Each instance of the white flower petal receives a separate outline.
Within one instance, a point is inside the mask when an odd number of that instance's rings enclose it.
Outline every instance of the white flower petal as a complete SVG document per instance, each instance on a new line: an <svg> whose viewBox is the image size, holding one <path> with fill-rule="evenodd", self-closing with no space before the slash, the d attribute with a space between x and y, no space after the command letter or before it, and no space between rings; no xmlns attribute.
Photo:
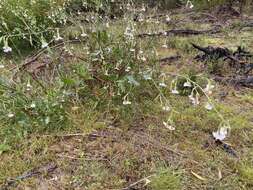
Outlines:
<svg viewBox="0 0 253 190"><path fill-rule="evenodd" d="M163 111L170 111L171 110L169 106L164 106L162 107Z"/></svg>
<svg viewBox="0 0 253 190"><path fill-rule="evenodd" d="M212 133L213 137L217 140L223 141L221 140L223 140L227 137L229 129L228 127L221 127L221 128L217 130L217 131Z"/></svg>
<svg viewBox="0 0 253 190"><path fill-rule="evenodd" d="M167 14L166 17L166 22L169 22L171 19Z"/></svg>
<svg viewBox="0 0 253 190"><path fill-rule="evenodd" d="M8 53L12 51L12 48L8 46L4 46L3 49L4 53Z"/></svg>
<svg viewBox="0 0 253 190"><path fill-rule="evenodd" d="M212 94L212 90L215 86L213 84L212 86L210 82L209 82L203 91L209 95Z"/></svg>
<svg viewBox="0 0 253 190"><path fill-rule="evenodd" d="M88 35L87 34L83 32L81 35L81 37L87 37Z"/></svg>
<svg viewBox="0 0 253 190"><path fill-rule="evenodd" d="M164 87L164 88L168 86L163 82L162 82L160 83L159 84L160 87Z"/></svg>
<svg viewBox="0 0 253 190"><path fill-rule="evenodd" d="M54 39L56 42L64 40L63 39L63 38L59 36Z"/></svg>
<svg viewBox="0 0 253 190"><path fill-rule="evenodd" d="M179 94L179 91L176 89L174 89L170 92L173 94Z"/></svg>
<svg viewBox="0 0 253 190"><path fill-rule="evenodd" d="M188 81L186 82L185 82L183 86L186 87L192 87L192 84Z"/></svg>
<svg viewBox="0 0 253 190"><path fill-rule="evenodd" d="M175 126L174 128L173 126L168 124L168 123L163 121L163 125L166 126L164 127L172 131L175 130Z"/></svg>
<svg viewBox="0 0 253 190"><path fill-rule="evenodd" d="M168 48L168 45L167 44L163 44L162 47L163 48Z"/></svg>
<svg viewBox="0 0 253 190"><path fill-rule="evenodd" d="M47 47L48 47L48 43L46 42L42 42L41 48L43 49Z"/></svg>
<svg viewBox="0 0 253 190"><path fill-rule="evenodd" d="M213 109L213 105L208 102L207 102L205 106L206 109L210 111L211 110Z"/></svg>
<svg viewBox="0 0 253 190"><path fill-rule="evenodd" d="M14 116L14 114L13 113L9 113L7 116L9 117L7 118L13 118Z"/></svg>
<svg viewBox="0 0 253 190"><path fill-rule="evenodd" d="M34 104L33 102L30 106L31 108L35 108L36 106L35 102Z"/></svg>
<svg viewBox="0 0 253 190"><path fill-rule="evenodd" d="M123 101L123 105L130 105L132 103L130 102L131 101L125 100Z"/></svg>

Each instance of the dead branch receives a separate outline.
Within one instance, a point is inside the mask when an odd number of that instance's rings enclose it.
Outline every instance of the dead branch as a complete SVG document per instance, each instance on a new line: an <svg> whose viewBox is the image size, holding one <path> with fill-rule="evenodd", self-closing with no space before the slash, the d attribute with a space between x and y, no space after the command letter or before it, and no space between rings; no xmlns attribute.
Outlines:
<svg viewBox="0 0 253 190"><path fill-rule="evenodd" d="M158 60L160 62L164 63L168 63L176 61L180 59L182 57L179 55L172 55L174 56L165 57Z"/></svg>
<svg viewBox="0 0 253 190"><path fill-rule="evenodd" d="M232 85L230 84L237 86L242 86L250 88L253 88L253 76L243 76L227 77L223 77L217 76L213 78L215 79L213 80L215 80L221 83L225 84L229 84Z"/></svg>
<svg viewBox="0 0 253 190"><path fill-rule="evenodd" d="M49 164L47 165L42 167L38 169L33 170L28 172L26 172L19 176L9 180L6 180L8 181L4 184L0 185L0 189L2 190L6 190L9 189L10 186L14 185L17 181L24 180L28 178L34 177L35 176L40 175L44 173L50 173L54 171L56 168L57 170L57 165L53 164Z"/></svg>
<svg viewBox="0 0 253 190"><path fill-rule="evenodd" d="M243 28L252 28L253 26L253 22L250 22L243 24L240 28L241 31Z"/></svg>
<svg viewBox="0 0 253 190"><path fill-rule="evenodd" d="M11 68L11 70L17 69L19 70L34 62L47 51L47 48L44 48L40 50L34 55L22 64L15 67ZM70 40L59 43L50 47L50 49L52 49L63 46L68 43L80 43L83 41L79 39L73 39L75 40Z"/></svg>
<svg viewBox="0 0 253 190"><path fill-rule="evenodd" d="M215 21L216 21L220 20L215 16L211 14L207 13L201 13L201 15L206 16L210 18Z"/></svg>
<svg viewBox="0 0 253 190"><path fill-rule="evenodd" d="M106 136L94 133L89 134L83 133L75 133L73 134L57 134L49 135L37 136L40 137L56 137L61 138L76 137L84 137L95 138L100 137L104 137Z"/></svg>
<svg viewBox="0 0 253 190"><path fill-rule="evenodd" d="M183 29L174 29L161 32L155 33L146 33L138 34L137 37L147 37L164 36L176 35L181 36L195 35L208 34L213 34L221 32L221 29L217 27L213 28L215 29L205 30L199 30Z"/></svg>
<svg viewBox="0 0 253 190"><path fill-rule="evenodd" d="M212 46L204 47L199 46L193 43L191 43L194 48L202 52L206 55L210 56L214 56L217 59L222 57L226 57L231 55L231 53L227 48L213 47Z"/></svg>
<svg viewBox="0 0 253 190"><path fill-rule="evenodd" d="M217 60L221 58L224 58L224 60L228 59L232 61L233 63L237 63L241 65L246 63L246 61L241 59L244 58L251 57L252 55L248 52L247 52L240 47L234 52L231 51L227 48L218 47L214 47L210 46L204 47L199 46L193 43L191 43L194 48L204 53L203 55L197 55L195 58L195 59L200 61L204 61L208 59L213 59Z"/></svg>
<svg viewBox="0 0 253 190"><path fill-rule="evenodd" d="M149 176L148 176L137 181L129 185L129 186L122 189L120 190L129 190L133 189L133 187L140 183L145 182L147 182L143 185L145 186L147 183L148 180L149 182L149 178L154 177L152 176L156 176L154 174Z"/></svg>
<svg viewBox="0 0 253 190"><path fill-rule="evenodd" d="M57 154L57 157L62 158L64 158L72 160L88 161L108 161L108 159L102 158L88 158L82 157L84 158L78 157L69 156L67 155Z"/></svg>
<svg viewBox="0 0 253 190"><path fill-rule="evenodd" d="M184 157L185 155L181 152L175 150L171 148L170 148L167 146L162 145L160 142L154 139L149 137L145 137L145 135L135 134L133 134L133 136L137 136L140 139L142 139L150 144L150 145L162 150L165 150L178 156L180 156Z"/></svg>
<svg viewBox="0 0 253 190"><path fill-rule="evenodd" d="M251 64L247 64L245 67L245 71L244 74L247 75L253 70L253 63L249 63Z"/></svg>

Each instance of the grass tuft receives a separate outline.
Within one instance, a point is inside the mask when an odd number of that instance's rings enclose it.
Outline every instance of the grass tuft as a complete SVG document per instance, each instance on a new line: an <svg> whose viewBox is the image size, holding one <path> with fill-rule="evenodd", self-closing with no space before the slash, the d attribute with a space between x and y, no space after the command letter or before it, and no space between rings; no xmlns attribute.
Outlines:
<svg viewBox="0 0 253 190"><path fill-rule="evenodd" d="M173 172L171 169L167 168L162 168L164 169L160 169L160 171L158 171L156 176L151 180L150 186L152 190L180 190L182 186L181 187L181 182L180 175Z"/></svg>

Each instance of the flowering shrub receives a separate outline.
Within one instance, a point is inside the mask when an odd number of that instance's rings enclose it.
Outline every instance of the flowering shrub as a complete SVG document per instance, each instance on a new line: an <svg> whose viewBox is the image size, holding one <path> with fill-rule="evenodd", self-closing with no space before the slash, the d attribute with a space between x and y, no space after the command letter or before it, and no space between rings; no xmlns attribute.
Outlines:
<svg viewBox="0 0 253 190"><path fill-rule="evenodd" d="M103 0L47 0L43 1L37 0L22 0L18 1L8 0L2 0L0 3L0 44L3 48L4 53L8 53L14 50L18 52L32 47L40 47L44 48L47 41L51 41L53 36L56 34L57 28L61 27L67 23L69 14L78 13L82 11L93 11L105 15L113 16L113 17L123 13L131 3L128 3L127 6L122 6L123 2L112 0L101 1ZM191 8L194 7L190 0L184 3Z"/></svg>
<svg viewBox="0 0 253 190"><path fill-rule="evenodd" d="M123 6L117 6L121 3L117 3L112 0L101 1L103 0L47 0L43 1L37 0L22 0L18 1L8 0L2 0L0 3L0 45L2 46L5 53L9 53L13 50L20 51L24 49L24 47L29 48L34 47L40 48L44 48L46 43L48 45L47 41L51 41L53 36L55 36L58 28L63 26L67 23L68 15L75 13L80 13L80 11L91 11L98 12L102 14L108 13L113 14L123 10Z"/></svg>
<svg viewBox="0 0 253 190"><path fill-rule="evenodd" d="M10 0L2 0L0 3L0 44L4 47L4 51L8 52L14 49L19 52L24 47L40 47L45 39L49 39L55 31L55 27L59 25L65 24L67 19L66 14L64 10L67 1L63 0L53 0L55 1L47 0L44 1L32 0L33 1L27 0L14 1Z"/></svg>
<svg viewBox="0 0 253 190"><path fill-rule="evenodd" d="M61 91L54 91L48 92L48 96L44 96L36 99L36 92L29 94L29 92L33 91L32 86L28 83L26 87L23 91L19 89L13 89L13 92L9 92L8 87L5 87L2 82L0 86L1 96L1 106L0 117L3 125L8 123L9 127L7 128L3 128L7 134L25 133L29 133L32 131L39 131L43 130L46 131L50 131L59 129L63 128L67 120L66 110L63 108L66 103L67 95L62 93ZM27 91L27 93L24 92Z"/></svg>
<svg viewBox="0 0 253 190"><path fill-rule="evenodd" d="M1 1L2 18L0 34L4 53L10 53L12 49L28 43L32 46L42 48L44 53L50 58L50 54L54 52L54 45L49 42L64 42L60 47L63 54L60 58L65 62L64 53L68 52L68 57L73 58L73 64L60 64L54 73L54 88L47 84L43 85L37 79L37 88L33 89L34 84L30 84L30 77L25 88L23 82L17 83L0 81L1 92L0 117L6 126L6 130L21 128L24 133L33 131L36 126L36 130L55 129L62 128L68 121L68 107L73 105L73 102L78 102L82 106L91 103L99 112L113 113L124 120L128 117L132 119L138 112L144 113L145 100L152 101L164 115L161 119L161 123L169 130L176 130L176 125L172 115L178 111L170 102L169 96L187 95L192 106L202 106L209 111L214 110L221 120L221 125L229 126L226 121L216 108L210 96L214 87L208 79L200 77L194 74L184 75L176 74L172 76L161 70L157 55L156 48L152 46L151 41L147 41L147 49L137 37L135 21L125 19L121 24L126 27L118 30L114 33L110 32L110 22L100 15L91 16L93 22L89 27L81 26L77 23L79 32L72 38L79 44L75 49L74 44L69 44L62 34L59 28L67 24L67 11L71 1L53 1L47 0L42 2L23 0L15 2L9 0ZM91 5L100 8L102 1L77 1L85 7L87 2ZM191 1L187 1L186 5L189 9L194 7ZM80 47L82 54L76 56L76 52ZM131 10L131 4L127 3L127 9ZM140 12L145 12L145 7L141 8ZM110 3L108 0L102 3ZM6 14L8 9L10 13ZM108 21L104 23L100 21Z"/></svg>
<svg viewBox="0 0 253 190"><path fill-rule="evenodd" d="M159 70L155 70L156 62L147 60L154 55L145 55L139 44L136 43L134 36L133 28L127 27L124 32L115 36L111 35L105 30L99 30L95 31L89 35L84 35L87 41L84 48L86 51L87 61L82 61L72 67L75 71L74 75L65 73L63 81L66 83L66 90L73 90L73 85L67 81L84 81L78 84L83 86L79 92L79 96L85 99L87 96L87 89L91 94L94 90L98 91L94 94L100 94L93 96L102 104L107 105L112 99L115 104L125 105L129 105L135 101L139 100L137 94L143 92L144 89L151 92L154 90L152 81L159 75Z"/></svg>

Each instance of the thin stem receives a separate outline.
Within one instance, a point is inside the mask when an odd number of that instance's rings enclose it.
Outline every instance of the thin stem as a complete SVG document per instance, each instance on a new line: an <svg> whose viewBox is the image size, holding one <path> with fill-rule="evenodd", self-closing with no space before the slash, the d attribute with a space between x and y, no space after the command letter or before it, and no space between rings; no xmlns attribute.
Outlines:
<svg viewBox="0 0 253 190"><path fill-rule="evenodd" d="M182 75L176 74L172 74L175 75L179 77L185 78L186 79L192 83L194 84L194 86L198 87L204 94L208 100L208 101L212 103L213 102L212 100L204 90L199 84L192 80L188 77ZM219 112L215 106L214 105L214 110L217 114L223 123L228 124L229 126L229 124L224 118L220 112Z"/></svg>

